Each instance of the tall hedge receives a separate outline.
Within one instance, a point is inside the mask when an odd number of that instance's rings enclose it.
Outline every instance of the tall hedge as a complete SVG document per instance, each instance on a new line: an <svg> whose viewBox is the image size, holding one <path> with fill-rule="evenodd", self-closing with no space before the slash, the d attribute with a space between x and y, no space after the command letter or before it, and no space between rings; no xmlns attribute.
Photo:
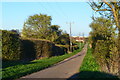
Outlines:
<svg viewBox="0 0 120 80"><path fill-rule="evenodd" d="M41 58L54 56L61 55L65 53L66 53L66 52L65 48L64 48L57 46L52 42L43 40L35 39L22 39L21 43L22 41L22 58L23 60L27 60L40 59Z"/></svg>
<svg viewBox="0 0 120 80"><path fill-rule="evenodd" d="M5 60L26 60L24 61L30 60L39 59L41 58L55 56L62 55L68 52L68 50L69 46L65 47L67 46L58 46L56 45L52 42L44 40L36 39L23 39L19 37L19 35L14 32L4 30L0 30L2 31L2 59ZM76 47L73 48L76 49Z"/></svg>
<svg viewBox="0 0 120 80"><path fill-rule="evenodd" d="M118 66L119 68L117 60L120 58L116 55L118 55L118 52L116 44L110 41L98 40L96 44L96 47L94 51L94 54L99 64L100 66L101 64L101 70L105 72L108 72L113 74L117 74L118 72Z"/></svg>
<svg viewBox="0 0 120 80"><path fill-rule="evenodd" d="M10 31L2 30L2 59L5 60L19 60L20 58L20 42L19 35L15 33Z"/></svg>

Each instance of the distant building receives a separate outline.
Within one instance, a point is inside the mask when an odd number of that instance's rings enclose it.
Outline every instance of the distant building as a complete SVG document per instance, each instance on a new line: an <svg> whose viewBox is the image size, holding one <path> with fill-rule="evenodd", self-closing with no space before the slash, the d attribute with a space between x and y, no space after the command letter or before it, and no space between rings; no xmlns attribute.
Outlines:
<svg viewBox="0 0 120 80"><path fill-rule="evenodd" d="M78 42L83 42L84 43L85 42L85 38L83 37L78 36L74 36L71 38Z"/></svg>

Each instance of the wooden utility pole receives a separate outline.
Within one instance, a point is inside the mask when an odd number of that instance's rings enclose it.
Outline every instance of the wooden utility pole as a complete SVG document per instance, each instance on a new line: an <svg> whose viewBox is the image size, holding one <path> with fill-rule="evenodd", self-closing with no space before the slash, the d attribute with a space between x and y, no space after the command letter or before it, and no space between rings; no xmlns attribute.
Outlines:
<svg viewBox="0 0 120 80"><path fill-rule="evenodd" d="M84 31L82 35L83 37L83 43L85 43L84 35Z"/></svg>
<svg viewBox="0 0 120 80"><path fill-rule="evenodd" d="M75 23L72 22L70 22L66 24L70 24L70 32L69 36L70 40L70 52L72 52L72 36L71 25Z"/></svg>
<svg viewBox="0 0 120 80"><path fill-rule="evenodd" d="M81 37L81 33L79 33L79 38L81 38L80 35ZM81 47L81 40L80 42L80 49Z"/></svg>

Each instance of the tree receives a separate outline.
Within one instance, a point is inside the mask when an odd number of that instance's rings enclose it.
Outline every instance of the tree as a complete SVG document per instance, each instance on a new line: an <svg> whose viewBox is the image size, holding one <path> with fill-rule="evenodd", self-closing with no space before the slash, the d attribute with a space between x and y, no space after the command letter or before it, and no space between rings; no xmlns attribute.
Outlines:
<svg viewBox="0 0 120 80"><path fill-rule="evenodd" d="M119 63L120 66L120 44L119 46L120 42L120 1L118 0L110 1L112 0L106 1L108 0L101 0L101 2L95 2L92 0L90 0L89 5L91 6L93 10L100 13L100 14L105 16L106 17L110 18L110 16L113 20L114 22L115 20L116 28L118 31L118 48L119 56L118 54L119 57L119 61L118 59ZM120 75L120 68L119 70L119 77Z"/></svg>
<svg viewBox="0 0 120 80"><path fill-rule="evenodd" d="M16 29L11 29L13 30L9 30L17 34L18 35L20 35L20 33L18 29L14 30Z"/></svg>
<svg viewBox="0 0 120 80"><path fill-rule="evenodd" d="M51 24L51 19L52 21L51 16L49 16L41 14L36 14L32 16L28 16L30 17L24 22L23 30L22 31L22 35L23 37L32 38L37 38L46 39L46 37L48 34L48 28L49 28Z"/></svg>
<svg viewBox="0 0 120 80"><path fill-rule="evenodd" d="M95 48L95 47L97 40L111 40L111 38L114 38L115 30L113 27L113 25L111 21L107 19L100 17L96 18L94 18L92 24L91 22L90 26L92 30L92 32L90 32L91 37L92 41L92 46L94 50Z"/></svg>
<svg viewBox="0 0 120 80"><path fill-rule="evenodd" d="M105 17L111 18L111 15L114 21L115 21L117 29L118 28L120 28L120 1L119 0L115 0L111 2L112 1L108 1L108 2L105 0L101 0L101 2L97 2L99 3L92 1L94 0L89 0L92 2L89 2L89 4L92 8L94 11L98 12L102 15L107 16Z"/></svg>
<svg viewBox="0 0 120 80"><path fill-rule="evenodd" d="M57 44L66 45L70 45L70 41L69 34L68 34L64 32L58 37L59 38L55 40L56 45Z"/></svg>
<svg viewBox="0 0 120 80"><path fill-rule="evenodd" d="M51 25L49 28L49 33L48 40L53 41L53 42L61 35L62 31L60 28L59 30L60 26L56 25Z"/></svg>
<svg viewBox="0 0 120 80"><path fill-rule="evenodd" d="M98 62L101 66L101 68L103 71L111 73L116 74L118 69L116 68L118 68L118 64L116 60L118 60L118 57L115 55L118 55L118 52L116 48L117 48L116 43L115 28L113 26L113 22L112 24L111 20L104 18L98 17L100 18L95 18L91 24L90 25L91 29L92 28L91 34L90 32L91 37L89 38L91 38L91 42L92 44L94 56L95 56Z"/></svg>

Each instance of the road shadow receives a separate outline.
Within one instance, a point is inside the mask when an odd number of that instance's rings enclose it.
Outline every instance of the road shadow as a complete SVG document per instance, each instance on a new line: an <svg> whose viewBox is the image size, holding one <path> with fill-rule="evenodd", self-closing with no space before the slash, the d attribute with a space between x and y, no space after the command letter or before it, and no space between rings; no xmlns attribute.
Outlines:
<svg viewBox="0 0 120 80"><path fill-rule="evenodd" d="M77 73L68 78L67 80L120 80L120 78L117 78L119 77L111 74L110 74L102 72L94 71L82 71L79 73Z"/></svg>

